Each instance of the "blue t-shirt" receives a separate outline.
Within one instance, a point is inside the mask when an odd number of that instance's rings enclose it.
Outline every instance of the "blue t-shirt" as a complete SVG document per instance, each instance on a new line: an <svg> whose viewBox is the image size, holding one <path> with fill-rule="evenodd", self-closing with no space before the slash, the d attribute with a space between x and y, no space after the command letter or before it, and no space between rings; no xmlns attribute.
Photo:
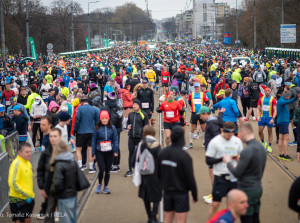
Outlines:
<svg viewBox="0 0 300 223"><path fill-rule="evenodd" d="M113 87L108 85L108 83L104 88L104 92L105 90L108 94L109 93L113 92Z"/></svg>
<svg viewBox="0 0 300 223"><path fill-rule="evenodd" d="M14 78L11 76L6 76L6 79L7 83L11 83L11 80Z"/></svg>

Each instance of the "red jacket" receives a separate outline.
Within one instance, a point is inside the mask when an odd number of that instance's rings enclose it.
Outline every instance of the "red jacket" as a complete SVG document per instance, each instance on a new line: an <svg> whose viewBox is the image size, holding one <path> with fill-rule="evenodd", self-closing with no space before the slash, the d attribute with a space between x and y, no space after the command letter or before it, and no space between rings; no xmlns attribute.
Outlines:
<svg viewBox="0 0 300 223"><path fill-rule="evenodd" d="M224 77L220 77L220 79L223 79L223 83L221 85L220 83L216 84L214 91L213 95L214 94L215 95L220 91L218 90L224 89L224 90L229 88L228 84L225 83L225 78Z"/></svg>
<svg viewBox="0 0 300 223"><path fill-rule="evenodd" d="M5 105L8 106L10 105L10 98L15 96L15 94L13 90L10 90L9 92L5 90L4 90L2 94L2 97L6 98L5 99ZM9 101L9 105L8 103Z"/></svg>
<svg viewBox="0 0 300 223"><path fill-rule="evenodd" d="M121 89L122 96L123 106L124 108L133 107L133 100L134 96L130 94L130 91L125 89Z"/></svg>

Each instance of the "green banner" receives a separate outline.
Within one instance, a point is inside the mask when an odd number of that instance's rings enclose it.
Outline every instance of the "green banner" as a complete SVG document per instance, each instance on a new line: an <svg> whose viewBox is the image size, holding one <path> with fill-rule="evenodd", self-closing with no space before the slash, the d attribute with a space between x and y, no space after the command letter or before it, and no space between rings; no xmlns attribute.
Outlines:
<svg viewBox="0 0 300 223"><path fill-rule="evenodd" d="M31 49L32 57L36 59L37 60L38 59L37 56L36 49L34 41L32 37L29 37L30 45L31 45Z"/></svg>
<svg viewBox="0 0 300 223"><path fill-rule="evenodd" d="M86 38L86 42L87 50L91 49L90 48L89 44L89 40L87 36Z"/></svg>
<svg viewBox="0 0 300 223"><path fill-rule="evenodd" d="M106 48L110 47L110 40L105 38L103 40L103 44L104 48Z"/></svg>

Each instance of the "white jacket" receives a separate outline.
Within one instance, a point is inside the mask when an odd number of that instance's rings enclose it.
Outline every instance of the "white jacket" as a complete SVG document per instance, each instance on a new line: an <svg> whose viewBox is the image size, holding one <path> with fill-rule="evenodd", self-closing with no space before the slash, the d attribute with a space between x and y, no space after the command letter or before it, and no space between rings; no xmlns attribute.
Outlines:
<svg viewBox="0 0 300 223"><path fill-rule="evenodd" d="M41 103L40 105L34 104L32 105L30 115L31 117L38 116L42 117L47 115L47 107L45 103ZM36 122L40 122L40 119L36 120L34 121Z"/></svg>

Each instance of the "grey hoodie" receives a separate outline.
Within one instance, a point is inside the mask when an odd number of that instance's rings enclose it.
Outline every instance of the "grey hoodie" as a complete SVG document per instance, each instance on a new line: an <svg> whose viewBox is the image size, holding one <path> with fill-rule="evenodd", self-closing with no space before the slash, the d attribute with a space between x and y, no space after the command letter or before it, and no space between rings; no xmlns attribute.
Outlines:
<svg viewBox="0 0 300 223"><path fill-rule="evenodd" d="M59 161L57 160L64 161L75 161L74 155L70 152L64 152L60 154L55 157L55 161Z"/></svg>

